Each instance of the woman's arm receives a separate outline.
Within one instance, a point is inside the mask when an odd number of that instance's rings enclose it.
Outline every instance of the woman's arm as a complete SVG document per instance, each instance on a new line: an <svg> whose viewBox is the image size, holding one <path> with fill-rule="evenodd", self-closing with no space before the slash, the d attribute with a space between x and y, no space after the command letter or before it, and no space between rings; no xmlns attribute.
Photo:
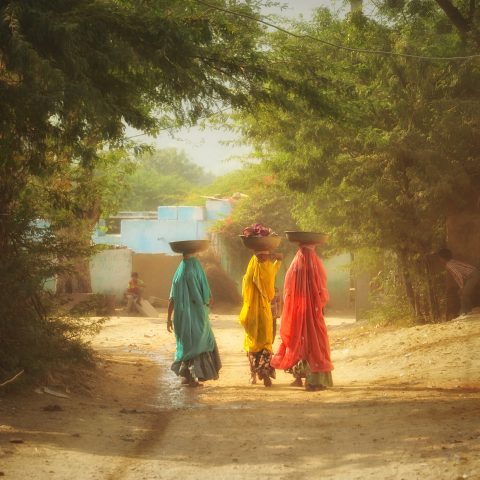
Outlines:
<svg viewBox="0 0 480 480"><path fill-rule="evenodd" d="M171 333L172 331L173 333L172 314L174 310L174 302L172 297L171 299L170 297L168 306L167 323L167 331Z"/></svg>

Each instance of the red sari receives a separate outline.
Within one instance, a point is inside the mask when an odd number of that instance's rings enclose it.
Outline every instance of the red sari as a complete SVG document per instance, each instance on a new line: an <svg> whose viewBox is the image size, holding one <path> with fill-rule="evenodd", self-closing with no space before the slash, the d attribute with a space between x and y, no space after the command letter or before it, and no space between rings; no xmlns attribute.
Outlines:
<svg viewBox="0 0 480 480"><path fill-rule="evenodd" d="M331 372L334 368L330 358L330 349L323 309L329 298L328 294L325 270L321 261L314 250L314 246L301 245L286 274L284 289L284 305L280 331L282 342L277 352L272 359L271 364L274 368L286 370L291 368L301 361L306 361L311 372Z"/></svg>

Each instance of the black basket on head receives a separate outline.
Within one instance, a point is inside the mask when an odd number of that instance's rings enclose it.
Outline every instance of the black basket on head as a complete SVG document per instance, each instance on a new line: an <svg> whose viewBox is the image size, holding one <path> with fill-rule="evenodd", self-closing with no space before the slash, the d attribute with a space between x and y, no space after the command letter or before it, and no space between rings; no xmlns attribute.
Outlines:
<svg viewBox="0 0 480 480"><path fill-rule="evenodd" d="M193 254L201 252L206 250L209 248L210 242L209 240L187 240L183 241L168 242L173 252L183 254Z"/></svg>
<svg viewBox="0 0 480 480"><path fill-rule="evenodd" d="M328 234L317 232L292 231L286 231L285 233L288 240L293 243L303 244L318 245L322 245L326 244L328 238Z"/></svg>

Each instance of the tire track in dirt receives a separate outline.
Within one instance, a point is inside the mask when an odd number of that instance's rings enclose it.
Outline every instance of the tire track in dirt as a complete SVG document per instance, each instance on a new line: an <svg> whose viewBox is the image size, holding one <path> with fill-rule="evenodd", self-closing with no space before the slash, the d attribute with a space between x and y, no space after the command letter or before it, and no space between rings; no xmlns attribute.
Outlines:
<svg viewBox="0 0 480 480"><path fill-rule="evenodd" d="M248 385L248 367L241 345L241 334L235 318L224 318L212 321L224 364L219 382L208 382L204 388L191 390L180 387L177 379L167 371L166 357L157 359L163 367L160 394L163 399L167 421L153 424L140 442L131 460L123 461L106 480L175 480L218 479L241 480L252 477L289 479L293 478L349 480L366 478L399 480L403 478L422 480L429 479L476 478L480 453L476 443L480 431L471 428L473 419L478 417L478 389L452 388L443 374L425 360L423 350L415 355L420 368L411 367L412 378L400 377L412 345L418 342L435 360L449 366L454 356L444 357L442 353L465 344L463 331L456 342L450 340L457 335L458 325L446 325L449 335L443 335L443 326L370 332L358 342L358 326L332 330L332 340L341 335L344 351L333 352L337 358L335 375L336 387L320 394L310 394L288 386L290 378L281 371L272 389ZM377 354L379 358L375 369L365 365L367 355ZM416 380L419 373L428 378L428 383ZM470 337L476 330L471 323L468 327ZM396 363L385 362L390 354ZM462 349L464 359L470 358L468 353ZM435 343L433 350L426 346Z"/></svg>
<svg viewBox="0 0 480 480"><path fill-rule="evenodd" d="M172 352L172 347L161 341L159 345L157 341L153 349L138 348L135 352L138 356L148 362L154 362L157 366L159 374L154 387L155 394L147 390L145 399L147 407L152 408L153 413L147 417L148 421L143 426L142 438L133 446L130 454L121 458L117 463L114 469L106 476L104 480L119 480L128 476L143 464L153 458L159 459L156 453L160 450L167 429L171 422L175 420L176 411L186 409L184 389L178 385L178 380L172 376L168 368L169 362Z"/></svg>
<svg viewBox="0 0 480 480"><path fill-rule="evenodd" d="M130 456L121 459L115 469L105 477L105 480L119 480L125 476L132 467L139 463L140 459L147 458L149 453L153 451L163 440L166 429L171 420L172 411L162 411L156 413L154 417L149 423L147 431L139 442L135 446Z"/></svg>

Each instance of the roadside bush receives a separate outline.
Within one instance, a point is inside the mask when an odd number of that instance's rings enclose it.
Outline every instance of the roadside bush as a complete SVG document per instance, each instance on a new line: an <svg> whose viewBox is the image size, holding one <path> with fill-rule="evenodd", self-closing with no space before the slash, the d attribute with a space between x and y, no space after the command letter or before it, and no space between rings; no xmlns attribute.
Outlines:
<svg viewBox="0 0 480 480"><path fill-rule="evenodd" d="M68 272L72 267L70 259L89 254L78 240L58 234L57 225L37 221L40 216L39 210L28 195L24 195L13 211L5 212L1 223L0 248L2 259L0 263L0 382L21 370L26 374L23 378L34 379L67 362L88 362L92 357L84 336L95 332L101 324L102 320L91 320L81 315L57 313L58 304L54 302L54 296L46 291L46 279L51 279L62 273Z"/></svg>

